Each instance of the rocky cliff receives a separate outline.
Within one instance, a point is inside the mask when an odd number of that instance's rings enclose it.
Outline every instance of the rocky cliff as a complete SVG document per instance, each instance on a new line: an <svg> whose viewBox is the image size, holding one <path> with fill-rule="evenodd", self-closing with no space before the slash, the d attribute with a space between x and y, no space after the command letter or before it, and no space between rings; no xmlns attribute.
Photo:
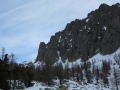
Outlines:
<svg viewBox="0 0 120 90"><path fill-rule="evenodd" d="M81 20L77 19L66 25L65 29L62 31L56 33L55 35L51 36L51 37L50 41L46 44L43 42L41 42L39 47L38 54L36 60L36 61L40 61L51 60L52 64L53 63L59 59L59 55L60 56L63 62L67 59L71 62L79 58L80 58L84 61L88 60L91 57L98 53L98 52L102 54L103 55L110 54L116 51L120 46L120 4L117 3L117 4L110 6L109 6L105 4L101 4L97 10L93 11L90 12L86 18Z"/></svg>

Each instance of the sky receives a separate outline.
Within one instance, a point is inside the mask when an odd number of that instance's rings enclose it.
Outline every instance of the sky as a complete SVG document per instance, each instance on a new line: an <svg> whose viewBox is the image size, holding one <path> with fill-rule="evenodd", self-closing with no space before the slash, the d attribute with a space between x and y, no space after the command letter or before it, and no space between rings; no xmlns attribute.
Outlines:
<svg viewBox="0 0 120 90"><path fill-rule="evenodd" d="M14 53L17 59L16 58L16 62L21 63L24 61L33 61L36 59L40 42L44 42L47 44L49 41L51 36L55 34L56 32L64 30L65 27L67 23L71 23L70 22L75 20L76 19L82 19L87 17L87 14L94 10L99 8L100 4L105 3L109 5L119 3L119 0L0 0L0 53L3 47L5 48L5 53L8 53L9 55L12 53Z"/></svg>

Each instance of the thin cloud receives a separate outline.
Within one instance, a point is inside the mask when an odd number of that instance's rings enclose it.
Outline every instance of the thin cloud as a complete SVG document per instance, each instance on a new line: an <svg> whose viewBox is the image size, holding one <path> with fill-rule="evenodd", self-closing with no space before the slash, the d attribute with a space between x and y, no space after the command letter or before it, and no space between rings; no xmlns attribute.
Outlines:
<svg viewBox="0 0 120 90"><path fill-rule="evenodd" d="M55 34L55 33L64 29L67 23L69 23L74 20L76 19L80 19L85 18L90 11L93 10L97 9L101 3L106 3L110 5L114 4L118 1L117 0L113 1L114 0L99 0L101 1L94 0L88 1L90 0L59 0L61 1L54 0L50 1L46 0L37 0L30 2L29 1L24 4L17 6L19 7L14 8L6 13L0 14L0 39L1 37L0 44L0 48L5 47L8 53L12 52L15 53L18 59L18 62L25 60L33 60L36 58L38 50L39 44L39 43L44 41L46 43L49 41L51 36Z"/></svg>

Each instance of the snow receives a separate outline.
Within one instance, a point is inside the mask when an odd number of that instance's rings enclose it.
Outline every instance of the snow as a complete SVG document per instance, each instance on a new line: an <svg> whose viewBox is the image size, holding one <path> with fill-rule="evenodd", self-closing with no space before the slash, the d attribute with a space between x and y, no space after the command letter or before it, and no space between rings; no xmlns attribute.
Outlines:
<svg viewBox="0 0 120 90"><path fill-rule="evenodd" d="M90 21L88 20L90 19L86 19L86 22Z"/></svg>
<svg viewBox="0 0 120 90"><path fill-rule="evenodd" d="M47 86L40 82L41 83L33 81L32 83L34 83L34 86L24 89L25 90L40 90L40 88L43 90L46 88L50 88L54 90L55 90L55 87L51 87Z"/></svg>
<svg viewBox="0 0 120 90"><path fill-rule="evenodd" d="M70 42L72 42L72 39L70 39Z"/></svg>
<svg viewBox="0 0 120 90"><path fill-rule="evenodd" d="M69 32L68 35L71 35Z"/></svg>
<svg viewBox="0 0 120 90"><path fill-rule="evenodd" d="M107 28L106 26L103 27L105 31Z"/></svg>
<svg viewBox="0 0 120 90"><path fill-rule="evenodd" d="M114 62L114 56L115 54L119 54L120 52L120 47L117 51L112 54L105 55L101 55L100 53L97 54L91 58L89 58L88 62L89 60L92 64L93 61L97 62L94 64L97 65L101 66L102 62L102 60L110 61L108 60L111 60L114 64L115 60ZM62 62L60 55L60 53L61 52L57 51L59 58L58 60L54 65L57 63L62 63L62 64L64 68L67 63L71 69L73 63L73 65L80 65L82 63L81 58L80 58L73 62L69 62L67 58L65 61L65 62L66 63ZM100 50L98 49L97 49L96 52Z"/></svg>
<svg viewBox="0 0 120 90"><path fill-rule="evenodd" d="M102 37L97 37L100 39Z"/></svg>
<svg viewBox="0 0 120 90"><path fill-rule="evenodd" d="M60 34L59 41L60 43L61 40L61 36Z"/></svg>
<svg viewBox="0 0 120 90"><path fill-rule="evenodd" d="M81 29L78 31L83 31Z"/></svg>
<svg viewBox="0 0 120 90"><path fill-rule="evenodd" d="M98 48L95 52L95 53L99 51L99 50Z"/></svg>
<svg viewBox="0 0 120 90"><path fill-rule="evenodd" d="M94 64L99 65L103 62L100 61L104 60L108 60L106 61L110 60L114 62L114 56L115 54L119 54L120 50L120 47L117 51L112 54L105 55L101 55L100 53L97 54L91 58L90 57L88 61L92 62L94 60L98 61ZM72 62L69 62L68 59L65 61L65 63L63 63L61 59L60 54L57 55L59 55L59 59L58 62L62 63L64 67L64 64L70 64L69 65L69 67L72 67L72 63L75 65L75 64L79 64L82 63L81 60L81 58L77 59L76 61ZM96 51L97 52L99 49L96 50ZM59 54L59 51L58 52Z"/></svg>
<svg viewBox="0 0 120 90"><path fill-rule="evenodd" d="M86 26L84 26L84 29L86 29Z"/></svg>
<svg viewBox="0 0 120 90"><path fill-rule="evenodd" d="M87 30L87 32L90 32L90 30Z"/></svg>
<svg viewBox="0 0 120 90"><path fill-rule="evenodd" d="M99 51L99 49L96 50L97 55L96 53L96 55L90 58L89 58L88 62L89 60L92 64L93 60L95 62L95 66L100 67L101 67L103 59L104 60L105 60L109 62L110 60L111 65L111 69L109 77L108 76L109 82L109 88L105 88L105 87L99 84L99 85L92 84L88 84L86 85L82 83L80 85L78 82L70 80L64 84L62 84L68 88L68 90L115 90L111 88L114 87L113 84L114 82L115 84L114 79L114 75L113 77L114 73L114 70L119 70L116 72L120 72L119 65L116 64L115 66L114 63L116 63L114 59L114 56L119 54L120 52L120 47L119 49L114 52L114 53L106 55L101 55L100 53L97 53ZM60 53L61 52L57 51L59 57L58 60L54 65L56 65L58 63L62 63L64 69L66 64L67 65L68 64L71 69L72 65L79 65L84 62L81 61L81 58L80 58L73 62L69 62L67 58L65 61L66 62L62 62L60 55ZM42 83L41 82L37 83L34 81L35 83L33 87L27 88L24 90L39 90L40 87L42 90L44 90L46 88L50 88L54 90L56 90L57 87L58 89L59 84L54 85L56 86L51 87L47 86ZM36 64L36 65L41 63L39 62L37 63ZM57 83L59 82L57 81L56 81ZM120 86L119 87L120 89Z"/></svg>
<svg viewBox="0 0 120 90"><path fill-rule="evenodd" d="M101 53L96 54L96 55L89 59L90 61L94 59L99 60L112 60L113 61L114 60L114 56L115 54L119 54L120 50L120 47L117 51L112 54L104 55L99 54Z"/></svg>
<svg viewBox="0 0 120 90"><path fill-rule="evenodd" d="M57 51L59 58L57 62L53 64L56 65L58 63L62 63L63 67L64 65L62 61L60 56L60 52L58 51Z"/></svg>
<svg viewBox="0 0 120 90"><path fill-rule="evenodd" d="M38 62L34 63L35 68L36 67L39 66L44 62L36 61Z"/></svg>
<svg viewBox="0 0 120 90"><path fill-rule="evenodd" d="M90 27L87 29L92 29Z"/></svg>
<svg viewBox="0 0 120 90"><path fill-rule="evenodd" d="M78 83L78 82L70 80L66 80L66 82L62 85L68 88L68 90L111 90L109 88L105 88L99 85L89 84ZM57 88L61 85L57 85L51 86L51 87L44 84L45 83L33 81L34 82L31 82L35 84L31 87L23 89L26 90L41 90L39 89L45 90L45 88L50 88L52 90L56 90L56 88ZM56 81L59 82L59 81L60 80Z"/></svg>

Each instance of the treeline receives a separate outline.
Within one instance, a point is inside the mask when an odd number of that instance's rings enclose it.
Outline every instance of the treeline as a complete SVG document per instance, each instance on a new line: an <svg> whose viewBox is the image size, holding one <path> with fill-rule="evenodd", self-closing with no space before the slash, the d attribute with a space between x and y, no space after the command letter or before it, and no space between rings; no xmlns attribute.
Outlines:
<svg viewBox="0 0 120 90"><path fill-rule="evenodd" d="M5 54L5 50L6 49L2 48L0 62L0 89L7 90L9 90L11 87L12 89L19 88L17 89L21 88L20 89L25 87L26 86L30 86L31 84L31 80L33 80L34 74L34 67L33 63L30 62L25 64L26 63L20 64L19 65L16 61L16 58L14 54L12 52L11 55Z"/></svg>
<svg viewBox="0 0 120 90"><path fill-rule="evenodd" d="M85 83L100 84L104 86L105 87L109 87L111 83L111 86L116 87L116 90L118 90L118 86L120 85L120 69L119 71L120 65L120 54L116 55L115 53L114 60L116 61L106 60L95 60L95 59L90 62L91 61L85 61L80 63L72 64L72 67L70 67L68 63L63 65L62 63L57 63L53 65L51 63L49 59L44 62L41 62L41 64L35 68L34 80L46 83L48 85L54 84L53 83L53 81L52 83L54 77L57 76L59 78L60 82L61 85L63 83L63 79L71 79L76 81Z"/></svg>
<svg viewBox="0 0 120 90"><path fill-rule="evenodd" d="M7 56L9 55L5 54L5 56L1 56L0 63L0 89L8 90L9 88L8 82L7 81L9 77L9 73L8 69L9 71L9 66L7 62L8 60Z"/></svg>
<svg viewBox="0 0 120 90"><path fill-rule="evenodd" d="M36 65L32 62L24 62L19 64L16 62L16 58L14 54L12 52L11 55L5 54L5 49L3 48L1 53L0 64L0 89L8 90L11 88L15 88L15 87L19 89L24 88L32 85L31 81L33 80L45 83L48 85L54 85L53 80L56 76L59 78L60 84L63 84L64 79L70 79L74 80L78 82L86 83L99 84L109 87L110 83L112 85L110 86L116 87L116 90L118 90L118 86L120 85L120 63L120 54L117 55L116 53L114 56L114 61L108 60L95 60L95 59L90 62L91 61L86 61L79 63L72 63L71 67L69 63L64 64L60 62L56 63L53 65L49 58L44 61L45 62L40 62L40 64Z"/></svg>
<svg viewBox="0 0 120 90"><path fill-rule="evenodd" d="M72 66L70 69L69 64L62 65L62 63L56 63L55 65L51 65L46 62L41 63L41 65L36 67L35 72L35 80L38 81L46 83L49 85L52 84L52 80L56 75L60 80L60 84L62 84L63 79L70 79L75 80L79 82L93 83L97 82L95 83L104 83L102 84L106 85L110 84L108 82L108 78L107 78L110 74L110 62L104 61L103 59L102 64L101 68L100 66L99 68L96 64L95 66L95 61L92 62L92 63L88 61L84 62L80 64L72 64Z"/></svg>
<svg viewBox="0 0 120 90"><path fill-rule="evenodd" d="M31 82L33 80L34 74L34 66L32 62L26 63L24 62L23 64L19 64L15 62L10 62L9 65L9 80L8 78L9 82L9 85L14 88L15 87L19 89L31 86L32 85Z"/></svg>

